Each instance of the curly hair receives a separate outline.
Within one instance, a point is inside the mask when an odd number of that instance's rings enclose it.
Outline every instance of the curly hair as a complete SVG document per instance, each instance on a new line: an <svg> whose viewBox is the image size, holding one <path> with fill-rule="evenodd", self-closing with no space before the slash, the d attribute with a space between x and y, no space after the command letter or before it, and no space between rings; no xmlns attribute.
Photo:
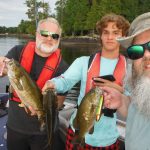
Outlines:
<svg viewBox="0 0 150 150"><path fill-rule="evenodd" d="M126 36L128 32L130 24L128 20L126 20L123 16L112 13L108 14L107 14L100 19L102 20L99 20L96 24L96 29L97 31L100 35L101 37L102 32L105 27L107 27L107 26L109 22L113 22L116 23L117 28L122 29L122 32L123 36Z"/></svg>

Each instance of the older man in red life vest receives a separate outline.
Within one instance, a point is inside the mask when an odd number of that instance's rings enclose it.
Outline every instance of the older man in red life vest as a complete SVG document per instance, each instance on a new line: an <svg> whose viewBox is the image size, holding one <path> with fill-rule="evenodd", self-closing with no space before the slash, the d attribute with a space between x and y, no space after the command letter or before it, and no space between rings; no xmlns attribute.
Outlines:
<svg viewBox="0 0 150 150"><path fill-rule="evenodd" d="M119 15L113 14L107 14L98 22L96 26L100 36L101 47L101 51L91 56L84 56L76 59L64 74L62 74L59 78L55 78L51 80L46 82L45 86L43 87L42 91L44 91L48 88L54 88L58 92L62 92L62 93L67 91L74 86L77 82L81 81L80 92L78 99L78 104L79 106L84 96L93 86L97 86L102 87L107 85L108 86L113 87L122 92L123 92L122 84L125 75L126 65L125 57L119 54L120 44L116 40L116 38L121 37L126 35L129 27L129 22L123 17ZM79 150L84 150L88 149L93 150L99 150L103 149L112 150L119 150L119 144L118 140L119 134L117 130L116 123L116 115L114 110L104 109L103 115L101 117L99 121L95 121L94 126L94 130L93 134L86 133L85 138L85 143L83 148L80 143L75 147L73 143L75 130L73 126L73 122L75 115L76 117L76 112L73 113L70 120L70 125L68 129L67 137L66 142L66 150L72 150L77 148ZM115 78L114 82L110 81L107 79L100 78L98 77L105 76L107 75L113 75L108 78L113 80L112 76Z"/></svg>
<svg viewBox="0 0 150 150"><path fill-rule="evenodd" d="M7 61L12 58L20 62L20 63L30 75L32 79L36 82L40 89L44 86L45 82L53 77L56 77L63 73L68 67L68 66L62 58L61 56L60 49L58 49L61 33L61 28L58 22L53 18L46 18L48 19L41 20L38 24L36 35L36 42L30 42L25 45L18 45L12 48L5 57L0 57L0 67L4 66L3 60ZM39 123L36 117L28 115L22 107L21 109L18 105L20 102L20 100L14 92L10 99L9 104L9 109L7 127L7 144L8 150L15 150L19 149L26 150L40 150L44 149L47 143L47 136L45 132L42 134L39 128ZM61 106L65 98L65 94L58 95L59 106ZM1 73L1 77L7 74L7 70L5 67ZM60 149L57 148L58 144L54 144L54 149Z"/></svg>

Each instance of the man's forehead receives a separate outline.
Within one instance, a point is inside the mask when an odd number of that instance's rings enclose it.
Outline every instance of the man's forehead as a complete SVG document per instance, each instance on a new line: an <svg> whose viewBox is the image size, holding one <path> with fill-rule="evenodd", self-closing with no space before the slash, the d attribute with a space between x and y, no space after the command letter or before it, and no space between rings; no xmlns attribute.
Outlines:
<svg viewBox="0 0 150 150"><path fill-rule="evenodd" d="M41 29L49 31L54 32L59 32L59 28L57 24L52 22L43 22L42 24L41 22L40 29ZM51 30L52 30L53 31L51 31Z"/></svg>
<svg viewBox="0 0 150 150"><path fill-rule="evenodd" d="M150 30L146 30L148 31L145 31L142 33L134 37L132 44L142 44L147 42L150 41Z"/></svg>

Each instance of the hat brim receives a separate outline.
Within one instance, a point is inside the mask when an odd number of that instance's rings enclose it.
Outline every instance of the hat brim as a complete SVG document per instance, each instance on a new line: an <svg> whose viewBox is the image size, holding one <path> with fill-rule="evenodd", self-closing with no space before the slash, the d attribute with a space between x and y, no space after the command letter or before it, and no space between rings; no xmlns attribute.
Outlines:
<svg viewBox="0 0 150 150"><path fill-rule="evenodd" d="M146 28L137 33L130 36L117 38L116 40L119 42L122 47L127 48L132 45L132 42L134 38L135 37L145 31L150 29L150 27Z"/></svg>

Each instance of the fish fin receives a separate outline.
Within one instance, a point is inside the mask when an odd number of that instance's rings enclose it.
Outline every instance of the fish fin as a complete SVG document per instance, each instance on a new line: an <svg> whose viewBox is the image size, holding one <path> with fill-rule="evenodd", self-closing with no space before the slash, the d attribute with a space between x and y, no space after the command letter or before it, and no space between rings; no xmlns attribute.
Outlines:
<svg viewBox="0 0 150 150"><path fill-rule="evenodd" d="M93 104L92 105L92 112L96 107L97 109L97 105Z"/></svg>
<svg viewBox="0 0 150 150"><path fill-rule="evenodd" d="M80 136L80 138L77 136L76 136L72 139L71 143L74 145L81 145L79 146L84 147L85 145L85 138L81 138Z"/></svg>
<svg viewBox="0 0 150 150"><path fill-rule="evenodd" d="M46 125L45 120L41 119L40 120L40 130L41 132L45 131Z"/></svg>
<svg viewBox="0 0 150 150"><path fill-rule="evenodd" d="M23 80L19 80L18 82L18 79L14 79L13 81L16 86L17 86L18 90L22 91L23 90L22 81Z"/></svg>
<svg viewBox="0 0 150 150"><path fill-rule="evenodd" d="M79 133L79 129L75 129L75 135L76 137Z"/></svg>
<svg viewBox="0 0 150 150"><path fill-rule="evenodd" d="M89 134L93 134L94 130L94 126L89 130Z"/></svg>
<svg viewBox="0 0 150 150"><path fill-rule="evenodd" d="M78 116L76 116L73 121L73 127L77 130L79 130L79 124L77 120Z"/></svg>
<svg viewBox="0 0 150 150"><path fill-rule="evenodd" d="M26 106L22 103L18 104L19 107L24 107Z"/></svg>
<svg viewBox="0 0 150 150"><path fill-rule="evenodd" d="M11 84L9 87L9 93L13 93L14 90Z"/></svg>
<svg viewBox="0 0 150 150"><path fill-rule="evenodd" d="M21 103L17 105L20 107L24 107L24 108L27 113L32 115L30 110L29 109L24 103Z"/></svg>
<svg viewBox="0 0 150 150"><path fill-rule="evenodd" d="M21 81L17 84L17 88L22 91L23 90L24 90L22 83L22 80L19 80Z"/></svg>
<svg viewBox="0 0 150 150"><path fill-rule="evenodd" d="M85 145L85 138L83 138L80 144L80 145L83 149Z"/></svg>
<svg viewBox="0 0 150 150"><path fill-rule="evenodd" d="M23 88L21 84L17 84L17 86L18 90L23 91Z"/></svg>
<svg viewBox="0 0 150 150"><path fill-rule="evenodd" d="M90 111L91 113L95 112L93 111L98 107L94 104L92 104Z"/></svg>

